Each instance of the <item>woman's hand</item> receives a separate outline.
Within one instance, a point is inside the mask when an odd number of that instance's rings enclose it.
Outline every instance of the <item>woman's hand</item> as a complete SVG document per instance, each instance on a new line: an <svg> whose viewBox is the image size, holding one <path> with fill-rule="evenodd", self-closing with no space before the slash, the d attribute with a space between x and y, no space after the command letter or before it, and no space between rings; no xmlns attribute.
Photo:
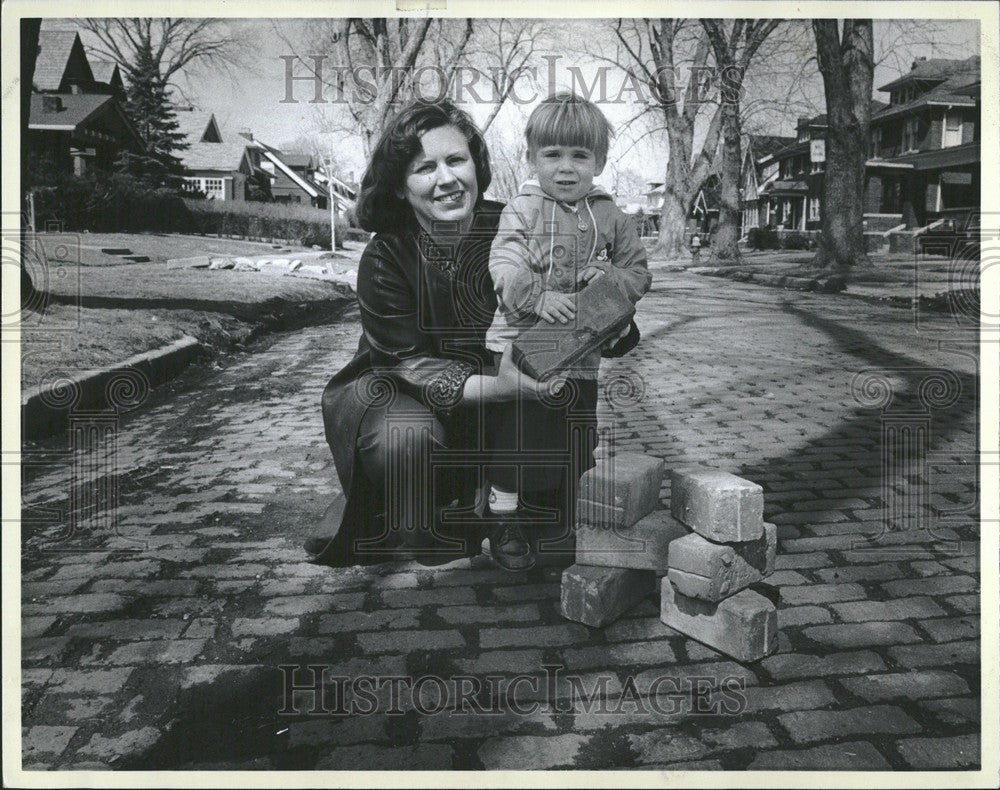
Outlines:
<svg viewBox="0 0 1000 790"><path fill-rule="evenodd" d="M514 362L512 352L512 344L508 344L503 353L498 370L496 395L498 400L513 400L519 397L534 400L538 400L547 395L554 396L561 390L565 383L565 377L557 376L549 380L542 382L521 371Z"/></svg>
<svg viewBox="0 0 1000 790"><path fill-rule="evenodd" d="M567 294L555 291L545 290L539 297L534 310L537 315L549 323L554 323L558 321L564 324L573 319L576 313L575 297L571 294Z"/></svg>

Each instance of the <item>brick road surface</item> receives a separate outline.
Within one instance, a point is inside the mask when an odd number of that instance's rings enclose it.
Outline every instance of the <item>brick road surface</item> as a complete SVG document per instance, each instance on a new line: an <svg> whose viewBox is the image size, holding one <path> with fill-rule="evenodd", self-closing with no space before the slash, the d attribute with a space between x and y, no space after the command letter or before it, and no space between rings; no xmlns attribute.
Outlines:
<svg viewBox="0 0 1000 790"><path fill-rule="evenodd" d="M778 603L781 634L778 654L744 666L661 625L654 593L628 616L601 630L563 621L558 614L558 568L540 568L520 577L493 570L484 556L430 569L409 558L366 569L337 570L305 564L299 543L339 487L322 431L318 397L329 375L348 359L357 341L357 319L280 336L209 371L193 372L124 418L114 441L72 453L55 441L25 454L22 612L23 758L26 768L295 769L553 768L842 769L970 768L979 765L979 576L976 449L977 351L968 318L897 311L842 297L789 292L660 271L638 312L644 340L633 355L605 366L602 424L614 426L617 448L662 456L668 468L701 463L735 472L764 486L767 518L780 526L777 571L761 589ZM339 696L331 680L327 708L361 701L354 715L307 715L316 699L306 690L284 698L281 666L329 665L329 676L467 676L514 697L524 712L437 714L440 686L362 688ZM543 676L543 665L560 665L580 681L511 685L513 675ZM117 482L116 524L109 520L110 482ZM855 379L865 370L883 378Z"/></svg>

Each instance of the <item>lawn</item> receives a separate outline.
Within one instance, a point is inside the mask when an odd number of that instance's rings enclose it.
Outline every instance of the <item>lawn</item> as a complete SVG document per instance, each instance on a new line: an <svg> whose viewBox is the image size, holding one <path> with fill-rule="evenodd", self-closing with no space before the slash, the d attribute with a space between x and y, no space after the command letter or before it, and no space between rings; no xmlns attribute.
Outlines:
<svg viewBox="0 0 1000 790"><path fill-rule="evenodd" d="M118 364L131 356L163 346L188 334L215 350L229 349L264 329L313 324L335 314L349 295L337 284L308 278L249 271L174 268L163 265L167 257L189 257L197 255L239 255L277 252L270 245L182 236L179 244L168 249L162 240L178 241L178 237L148 234L120 235L101 234L100 245L128 247L135 251L152 251L151 239L157 239L159 262L111 265L49 264L45 278L36 277L36 283L47 292L40 311L22 314L22 388L30 388L53 378L54 374L71 375ZM350 256L342 263L353 265Z"/></svg>

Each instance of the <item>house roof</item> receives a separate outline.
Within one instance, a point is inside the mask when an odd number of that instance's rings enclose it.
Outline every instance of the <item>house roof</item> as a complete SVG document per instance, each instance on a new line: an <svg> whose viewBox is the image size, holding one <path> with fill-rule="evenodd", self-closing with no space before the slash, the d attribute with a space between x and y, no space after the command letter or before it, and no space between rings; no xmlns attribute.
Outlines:
<svg viewBox="0 0 1000 790"><path fill-rule="evenodd" d="M75 47L80 47L80 54L83 54L82 44L76 31L57 30L41 30L39 34L38 51L32 82L37 89L43 91L54 91L60 88L71 55ZM84 54L83 63L89 71L90 67Z"/></svg>
<svg viewBox="0 0 1000 790"><path fill-rule="evenodd" d="M891 91L915 81L941 82L960 72L973 72L977 74L980 70L980 56L972 56L966 59L946 59L936 58L914 61L910 71L896 79L879 87L878 91Z"/></svg>
<svg viewBox="0 0 1000 790"><path fill-rule="evenodd" d="M765 185L762 191L770 193L784 192L799 193L804 193L808 192L808 186L805 181L799 180L776 180Z"/></svg>
<svg viewBox="0 0 1000 790"><path fill-rule="evenodd" d="M179 126L178 131L185 135L188 148L175 153L185 168L191 170L209 170L230 171L239 169L246 149L251 143L240 135L221 128L215 118L213 113L189 110L180 110L175 113ZM219 142L212 141L217 131Z"/></svg>
<svg viewBox="0 0 1000 790"><path fill-rule="evenodd" d="M822 113L800 123L800 127L803 126L825 128L827 125L827 113ZM890 106L888 103L872 98L870 102L870 109L872 117Z"/></svg>
<svg viewBox="0 0 1000 790"><path fill-rule="evenodd" d="M790 145L796 143L796 138L791 136L759 135L750 135L748 142L753 154L754 160L757 161Z"/></svg>
<svg viewBox="0 0 1000 790"><path fill-rule="evenodd" d="M309 168L312 164L312 158L310 154L288 153L281 153L280 155L285 163L294 168Z"/></svg>
<svg viewBox="0 0 1000 790"><path fill-rule="evenodd" d="M31 98L29 120L29 128L38 129L71 131L84 122L109 102L115 101L112 96L104 94L68 94L33 94ZM58 110L45 109L46 96L59 99L62 107Z"/></svg>

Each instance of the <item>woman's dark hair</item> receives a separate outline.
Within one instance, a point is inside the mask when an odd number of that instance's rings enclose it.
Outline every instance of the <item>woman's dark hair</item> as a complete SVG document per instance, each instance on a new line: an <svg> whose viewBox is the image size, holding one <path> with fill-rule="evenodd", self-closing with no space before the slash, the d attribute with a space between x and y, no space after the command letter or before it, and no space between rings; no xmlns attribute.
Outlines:
<svg viewBox="0 0 1000 790"><path fill-rule="evenodd" d="M468 143L475 167L479 193L476 200L477 207L492 179L488 150L482 135L469 115L447 100L432 102L415 100L403 108L389 121L373 151L370 161L362 178L356 209L357 222L365 231L378 232L398 229L403 219L413 215L408 203L397 195L404 182L407 168L413 159L422 149L420 138L426 132L444 126L452 125L459 129Z"/></svg>

